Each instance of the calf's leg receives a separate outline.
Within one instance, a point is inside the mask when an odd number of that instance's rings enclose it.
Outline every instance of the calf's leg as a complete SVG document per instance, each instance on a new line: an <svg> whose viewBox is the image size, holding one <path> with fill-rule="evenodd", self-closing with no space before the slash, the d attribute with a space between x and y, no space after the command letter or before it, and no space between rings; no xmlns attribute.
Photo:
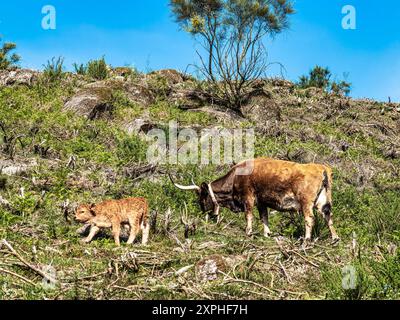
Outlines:
<svg viewBox="0 0 400 320"><path fill-rule="evenodd" d="M116 246L120 246L120 234L121 226L119 222L113 222L112 225L112 232Z"/></svg>
<svg viewBox="0 0 400 320"><path fill-rule="evenodd" d="M131 227L129 239L128 238L127 244L133 244L133 243L136 238L138 231L138 227L136 222L132 221L130 223L130 227Z"/></svg>
<svg viewBox="0 0 400 320"><path fill-rule="evenodd" d="M88 237L83 240L86 243L90 243L94 237L100 230L100 228L95 225L92 225Z"/></svg>
<svg viewBox="0 0 400 320"><path fill-rule="evenodd" d="M150 228L150 224L147 222L144 226L143 222L141 225L142 235L142 245L146 245L148 241Z"/></svg>

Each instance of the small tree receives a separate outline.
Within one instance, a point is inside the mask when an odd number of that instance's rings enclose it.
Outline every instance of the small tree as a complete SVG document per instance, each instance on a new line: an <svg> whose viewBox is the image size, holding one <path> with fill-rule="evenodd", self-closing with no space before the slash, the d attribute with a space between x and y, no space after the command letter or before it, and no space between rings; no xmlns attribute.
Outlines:
<svg viewBox="0 0 400 320"><path fill-rule="evenodd" d="M241 107L251 95L254 81L265 75L268 66L267 59L267 53L263 41L267 35L274 36L288 27L288 16L294 12L291 2L287 0L171 0L170 5L177 22L198 41L203 48L202 52L197 51L201 63L197 67L200 72L212 86L215 98L230 108L241 113Z"/></svg>
<svg viewBox="0 0 400 320"><path fill-rule="evenodd" d="M2 70L7 69L11 67L15 67L16 65L20 60L20 56L15 53L11 53L12 51L16 49L16 44L14 43L5 42L0 49L0 70ZM1 37L0 40L1 42Z"/></svg>
<svg viewBox="0 0 400 320"><path fill-rule="evenodd" d="M311 71L310 69L309 75L304 75L300 77L298 84L299 88L308 88L313 87L322 89L329 92L329 91L333 92L337 94L348 95L351 90L351 83L347 82L343 80L339 81L331 81L332 74L328 67L325 68L320 66L315 66Z"/></svg>

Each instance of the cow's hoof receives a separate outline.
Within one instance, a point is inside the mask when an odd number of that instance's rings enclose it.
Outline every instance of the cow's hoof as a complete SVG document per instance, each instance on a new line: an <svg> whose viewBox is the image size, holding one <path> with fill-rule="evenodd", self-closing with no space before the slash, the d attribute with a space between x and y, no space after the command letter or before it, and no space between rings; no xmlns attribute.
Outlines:
<svg viewBox="0 0 400 320"><path fill-rule="evenodd" d="M332 238L331 245L335 245L339 243L341 239L337 236L337 237Z"/></svg>

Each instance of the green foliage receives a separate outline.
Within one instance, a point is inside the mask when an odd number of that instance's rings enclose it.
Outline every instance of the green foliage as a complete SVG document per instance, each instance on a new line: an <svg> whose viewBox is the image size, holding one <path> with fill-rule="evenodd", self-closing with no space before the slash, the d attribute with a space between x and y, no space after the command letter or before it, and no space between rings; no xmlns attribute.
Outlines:
<svg viewBox="0 0 400 320"><path fill-rule="evenodd" d="M322 89L326 91L331 91L336 94L347 95L351 92L351 83L347 82L343 80L339 81L331 81L332 74L329 68L324 68L319 66L315 66L311 71L310 69L309 75L304 75L300 77L298 84L299 87L304 89L312 87Z"/></svg>
<svg viewBox="0 0 400 320"><path fill-rule="evenodd" d="M43 75L48 82L51 83L55 83L61 80L64 76L64 58L60 57L57 58L57 60L54 56L51 60L48 60L46 65L44 65Z"/></svg>
<svg viewBox="0 0 400 320"><path fill-rule="evenodd" d="M80 75L86 75L88 70L88 66L87 65L74 63L73 65L75 73L76 73Z"/></svg>
<svg viewBox="0 0 400 320"><path fill-rule="evenodd" d="M87 75L97 80L103 80L107 78L109 74L108 66L106 62L104 56L103 58L96 60L92 60L88 62L87 67Z"/></svg>
<svg viewBox="0 0 400 320"><path fill-rule="evenodd" d="M20 60L20 56L15 53L11 53L16 49L16 45L15 43L5 42L0 48L0 70L9 69L7 68L15 67ZM0 36L0 40L1 42L1 38Z"/></svg>

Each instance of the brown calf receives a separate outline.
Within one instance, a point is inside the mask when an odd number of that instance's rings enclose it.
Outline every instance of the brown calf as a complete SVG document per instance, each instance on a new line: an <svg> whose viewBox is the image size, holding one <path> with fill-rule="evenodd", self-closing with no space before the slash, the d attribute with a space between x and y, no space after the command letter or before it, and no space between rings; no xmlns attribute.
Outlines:
<svg viewBox="0 0 400 320"><path fill-rule="evenodd" d="M102 202L98 204L85 205L81 205L76 209L75 218L78 222L85 223L90 223L91 227L89 236L83 241L87 243L91 242L93 238L100 230L100 228L112 228L112 231L116 245L120 246L120 233L122 224L128 224L130 227L130 235L127 243L132 245L139 231L142 230L142 244L146 244L148 241L149 233L148 212L148 204L146 199L142 198L127 198L129 199L115 200L110 200Z"/></svg>

